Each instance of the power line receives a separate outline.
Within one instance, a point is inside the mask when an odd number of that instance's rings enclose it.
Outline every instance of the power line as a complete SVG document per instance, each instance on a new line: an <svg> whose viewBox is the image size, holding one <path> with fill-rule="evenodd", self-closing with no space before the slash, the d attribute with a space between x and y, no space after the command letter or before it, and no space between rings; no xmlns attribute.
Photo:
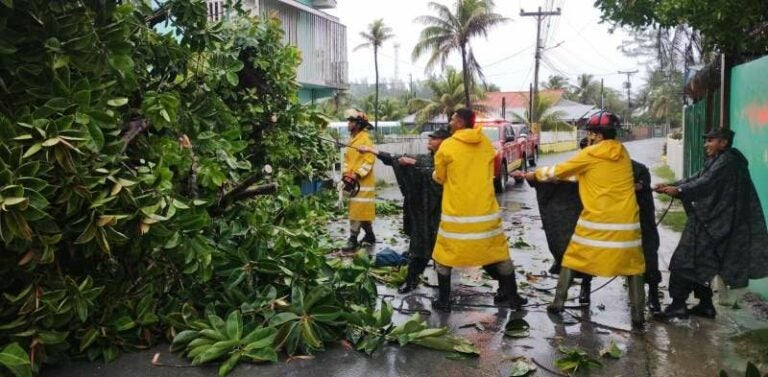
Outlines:
<svg viewBox="0 0 768 377"><path fill-rule="evenodd" d="M534 79L533 98L531 98L531 103L535 104L536 97L538 94L539 67L542 53L541 36L541 25L543 18L551 16L559 16L561 13L559 8L555 11L542 11L542 7L539 7L537 12L525 12L522 8L519 15L522 17L535 17L537 21L536 49L534 71ZM538 120L537 114L533 110L529 122L533 123Z"/></svg>
<svg viewBox="0 0 768 377"><path fill-rule="evenodd" d="M483 69L484 68L490 67L510 59L517 56L533 47L534 47L535 44L531 44L523 49L516 52L511 55L505 57L493 62L492 63L483 65Z"/></svg>

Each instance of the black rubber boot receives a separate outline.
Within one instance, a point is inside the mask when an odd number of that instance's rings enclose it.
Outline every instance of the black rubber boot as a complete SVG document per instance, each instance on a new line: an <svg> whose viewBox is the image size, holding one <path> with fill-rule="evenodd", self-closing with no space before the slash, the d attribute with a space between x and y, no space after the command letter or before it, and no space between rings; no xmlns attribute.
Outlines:
<svg viewBox="0 0 768 377"><path fill-rule="evenodd" d="M648 306L649 310L653 313L659 313L661 310L659 296L659 291L657 283L648 283Z"/></svg>
<svg viewBox="0 0 768 377"><path fill-rule="evenodd" d="M631 319L633 326L642 326L645 321L645 293L643 279L643 275L635 275L627 277L631 316Z"/></svg>
<svg viewBox="0 0 768 377"><path fill-rule="evenodd" d="M582 277L581 282L580 291L578 299L579 303L583 306L589 306L591 299L591 285L592 277Z"/></svg>
<svg viewBox="0 0 768 377"><path fill-rule="evenodd" d="M433 309L443 312L450 312L451 310L450 294L451 290L451 275L445 275L437 274L438 280L438 284L439 296L437 300L433 301Z"/></svg>
<svg viewBox="0 0 768 377"><path fill-rule="evenodd" d="M368 223L369 224L363 224L362 227L363 231L364 229L365 234L362 240L362 243L373 245L376 243L376 239L375 235L373 231L372 224Z"/></svg>
<svg viewBox="0 0 768 377"><path fill-rule="evenodd" d="M416 271L409 266L408 274L405 281L398 289L398 293L405 294L410 292L418 288L420 277L420 273Z"/></svg>
<svg viewBox="0 0 768 377"><path fill-rule="evenodd" d="M675 318L684 319L689 317L689 315L686 304L684 299L673 299L672 303L666 307L663 311L655 314L654 317L661 319L671 319Z"/></svg>
<svg viewBox="0 0 768 377"><path fill-rule="evenodd" d="M358 239L357 241L358 236L357 234L353 234L348 238L347 243L342 249L344 251L348 252L352 251L356 251L359 247Z"/></svg>
<svg viewBox="0 0 768 377"><path fill-rule="evenodd" d="M573 279L573 272L569 269L565 267L561 267L558 283L556 288L555 295L553 302L547 307L548 312L553 313L559 313L563 312L566 299L567 301L568 290Z"/></svg>
<svg viewBox="0 0 768 377"><path fill-rule="evenodd" d="M507 303L512 310L520 310L522 306L528 303L528 300L519 295L518 293L515 274L513 273L506 275L500 276L499 283L501 293ZM494 298L494 302L496 302L496 298Z"/></svg>

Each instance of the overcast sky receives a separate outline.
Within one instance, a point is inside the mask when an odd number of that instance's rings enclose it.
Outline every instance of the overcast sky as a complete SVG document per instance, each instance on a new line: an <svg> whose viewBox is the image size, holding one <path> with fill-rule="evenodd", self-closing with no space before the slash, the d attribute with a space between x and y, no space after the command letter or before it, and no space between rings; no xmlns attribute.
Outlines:
<svg viewBox="0 0 768 377"><path fill-rule="evenodd" d="M496 0L495 12L511 19L507 24L492 29L487 40L481 38L471 41L477 59L481 64L488 81L499 86L505 91L527 90L533 79L534 49L536 30L536 18L519 16L520 10L535 11L538 7L561 8L563 15L546 19L542 24L542 36L546 35L544 56L547 62L542 64L540 70L540 81L545 81L550 74L560 74L569 78L573 84L580 73L589 73L595 75L596 79L604 78L606 86L620 89L627 76L617 74L618 70L641 70L640 74L632 77L633 87L640 87L645 69L637 59L625 57L618 48L628 36L622 29L609 34L609 25L600 23L600 11L593 7L594 0ZM354 47L363 42L359 34L375 19L380 18L394 30L395 38L384 45L379 58L381 81L386 82L393 80L395 75L395 43L399 43L399 79L407 82L411 73L416 81L425 77L424 66L428 57L412 62L411 53L424 25L413 22L417 16L430 14L427 0L338 0L338 7L328 12L336 16L347 26L349 70L350 82L374 81L373 54L371 49L363 49L353 52ZM460 69L460 59L455 55L450 64ZM454 0L437 0L437 2L453 6Z"/></svg>

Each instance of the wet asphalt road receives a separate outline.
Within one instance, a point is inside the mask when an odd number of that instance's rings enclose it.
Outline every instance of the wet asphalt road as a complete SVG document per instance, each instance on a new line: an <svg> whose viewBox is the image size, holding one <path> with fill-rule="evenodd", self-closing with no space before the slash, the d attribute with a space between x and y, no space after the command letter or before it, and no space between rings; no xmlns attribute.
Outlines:
<svg viewBox="0 0 768 377"><path fill-rule="evenodd" d="M454 271L454 311L449 314L434 313L427 318L431 326L446 326L474 341L481 351L480 358L458 361L446 359L446 354L411 346L386 346L370 357L334 344L311 360L297 360L270 365L240 365L230 376L508 376L514 358L522 356L533 359L550 369L557 370L553 363L561 356L557 346L579 347L603 363L603 367L589 372L588 376L715 376L723 368L734 376L743 369L744 361L733 355L728 338L743 329L745 313L720 307L717 320L694 319L670 323L650 322L640 331L631 332L627 295L622 279L617 279L593 294L590 309L568 309L575 315L553 316L547 314L543 305L551 301L551 289L557 283L554 277L534 277L526 279L525 274L541 275L551 263L536 207L534 190L526 184L509 184L505 193L497 197L504 210L504 224L511 246L517 239L532 246L509 249L518 270L517 276L521 291L533 305L521 313L492 307L492 288L470 283L480 276L477 269ZM158 346L154 350L123 355L111 365L79 364L43 370L42 376L216 376L216 367L195 368L153 367L150 362L154 353L159 352L163 363L185 365L185 361L167 351L167 346ZM381 294L393 294L392 303L395 307L431 310L430 299L436 295L436 289L423 286L403 298L391 288L381 287ZM397 235L401 222L398 216L376 220L375 225L380 242L372 252L388 247L401 251L405 249L405 241ZM661 163L663 138L625 143L632 157L652 168ZM665 270L680 235L661 227L660 267ZM509 318L524 318L531 326L529 337L516 339L504 337L502 331ZM626 352L619 360L600 358L598 352L612 342ZM539 166L556 163L570 157L574 152L541 156ZM345 223L330 224L332 234L344 237ZM380 191L380 196L394 198L399 196L395 187ZM593 290L610 279L595 278ZM437 284L432 268L428 272L429 284ZM553 376L540 368L532 376ZM577 295L578 287L571 289L571 297ZM395 321L401 321L406 316L398 314ZM664 284L669 276L664 270Z"/></svg>

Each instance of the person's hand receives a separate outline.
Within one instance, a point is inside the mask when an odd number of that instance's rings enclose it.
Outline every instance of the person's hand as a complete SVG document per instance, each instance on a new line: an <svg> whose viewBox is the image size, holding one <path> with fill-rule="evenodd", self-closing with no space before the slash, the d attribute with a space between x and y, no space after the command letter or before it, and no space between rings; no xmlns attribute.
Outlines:
<svg viewBox="0 0 768 377"><path fill-rule="evenodd" d="M643 188L643 182L637 182L639 183L635 183L635 191L641 191Z"/></svg>
<svg viewBox="0 0 768 377"><path fill-rule="evenodd" d="M411 166L416 164L416 159L410 157L404 156L398 159L398 163L402 166Z"/></svg>
<svg viewBox="0 0 768 377"><path fill-rule="evenodd" d="M666 184L667 183L661 183L654 186L653 190L658 193L663 193L663 190L670 185Z"/></svg>
<svg viewBox="0 0 768 377"><path fill-rule="evenodd" d="M674 186L668 186L668 185L660 189L660 192L670 196L672 197L676 197L679 195L679 191L678 187Z"/></svg>
<svg viewBox="0 0 768 377"><path fill-rule="evenodd" d="M352 183L360 179L356 173L347 173L349 174L344 174L343 179L343 181L350 183Z"/></svg>
<svg viewBox="0 0 768 377"><path fill-rule="evenodd" d="M363 146L356 147L360 153L372 153L377 155L379 151L371 147L363 145Z"/></svg>

